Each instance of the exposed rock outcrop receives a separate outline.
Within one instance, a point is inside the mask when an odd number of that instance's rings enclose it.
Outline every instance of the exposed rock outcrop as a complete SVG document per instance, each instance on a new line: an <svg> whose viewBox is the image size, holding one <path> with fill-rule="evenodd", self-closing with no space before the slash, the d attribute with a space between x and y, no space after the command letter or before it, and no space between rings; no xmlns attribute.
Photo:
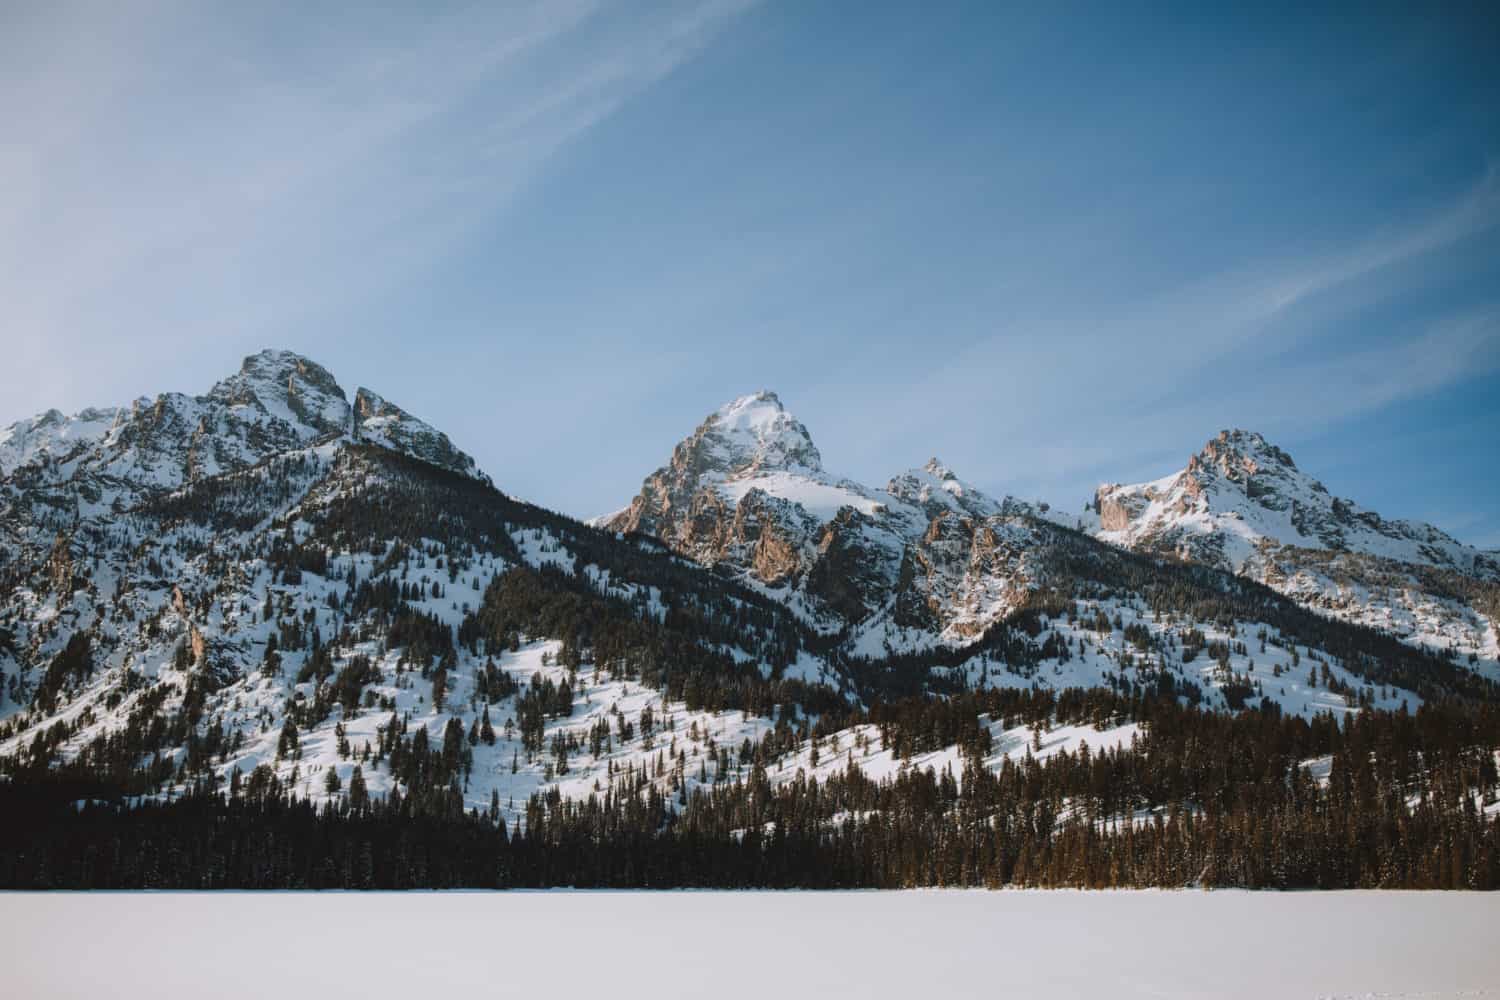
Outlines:
<svg viewBox="0 0 1500 1000"><path fill-rule="evenodd" d="M646 478L631 505L601 523L612 530L650 534L682 554L709 565L725 566L810 608L816 619L830 627L857 630L888 617L900 626L959 641L977 634L1024 599L1032 567L1012 558L996 558L1000 539L1039 509L1011 499L995 500L959 479L937 459L892 478L883 492L828 474L805 426L789 413L775 393L763 392L738 398L708 416L691 435L676 446L668 463Z"/></svg>

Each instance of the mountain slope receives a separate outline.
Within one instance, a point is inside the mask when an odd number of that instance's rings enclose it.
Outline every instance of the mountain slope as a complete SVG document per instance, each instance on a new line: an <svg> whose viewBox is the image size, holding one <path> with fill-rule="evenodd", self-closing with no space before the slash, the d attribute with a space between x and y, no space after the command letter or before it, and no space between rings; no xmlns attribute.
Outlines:
<svg viewBox="0 0 1500 1000"><path fill-rule="evenodd" d="M1128 486L1102 485L1094 498L1100 537L1118 544L1170 552L1238 572L1267 545L1347 552L1465 572L1495 572L1486 555L1426 523L1387 520L1331 493L1317 480L1298 468L1289 455L1254 432L1228 429L1209 441L1182 471L1154 482Z"/></svg>
<svg viewBox="0 0 1500 1000"><path fill-rule="evenodd" d="M1091 504L1091 526L1099 539L1136 550L1203 563L1259 580L1319 611L1393 633L1412 643L1447 652L1488 675L1500 678L1500 648L1495 637L1500 615L1500 560L1423 523L1388 519L1330 493L1323 484L1297 467L1289 455L1254 432L1227 429L1206 444L1180 472L1146 484L1100 486Z"/></svg>

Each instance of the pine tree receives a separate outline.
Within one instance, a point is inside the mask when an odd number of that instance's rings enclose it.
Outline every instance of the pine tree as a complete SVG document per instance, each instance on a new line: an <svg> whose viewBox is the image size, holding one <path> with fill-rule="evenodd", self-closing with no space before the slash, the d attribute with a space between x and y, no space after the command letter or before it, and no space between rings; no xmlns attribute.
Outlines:
<svg viewBox="0 0 1500 1000"><path fill-rule="evenodd" d="M276 759L296 758L300 755L300 743L298 729L289 716L285 721L278 740Z"/></svg>
<svg viewBox="0 0 1500 1000"><path fill-rule="evenodd" d="M369 796L361 765L356 765L352 773L349 784L349 802L351 809L357 812L362 812L369 806Z"/></svg>

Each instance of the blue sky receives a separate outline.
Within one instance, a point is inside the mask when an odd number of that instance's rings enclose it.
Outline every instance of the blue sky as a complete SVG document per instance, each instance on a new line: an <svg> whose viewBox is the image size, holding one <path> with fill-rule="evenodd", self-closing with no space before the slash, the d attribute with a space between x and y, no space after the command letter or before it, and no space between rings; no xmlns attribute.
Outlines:
<svg viewBox="0 0 1500 1000"><path fill-rule="evenodd" d="M935 454L978 486L1079 507L1097 482L1152 479L1176 468L1222 426L1260 429L1336 491L1389 515L1427 519L1474 543L1500 547L1500 33L1485 7L1271 9L1231 16L1205 6L882 4L716 0L660 4L565 1L374 11L330 5L27 4L0 11L0 282L6 362L0 369L0 421L168 390L201 391L260 346L291 347L329 366L350 391L364 383L448 431L509 492L581 516L617 508L709 410L743 392L772 387L811 430L829 469L874 484Z"/></svg>

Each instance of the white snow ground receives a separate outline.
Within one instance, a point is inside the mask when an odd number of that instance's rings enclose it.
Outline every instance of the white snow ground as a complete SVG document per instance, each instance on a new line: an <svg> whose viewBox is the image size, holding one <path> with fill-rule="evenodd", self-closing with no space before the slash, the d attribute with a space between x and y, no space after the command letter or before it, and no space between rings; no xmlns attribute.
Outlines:
<svg viewBox="0 0 1500 1000"><path fill-rule="evenodd" d="M18 997L214 997L219 1000L277 997L511 996L708 997L721 1000L774 996L888 998L1011 997L1065 1000L1072 998L1500 998L1500 949L1493 948L1500 894L1363 892L1305 893L1199 892L915 891L883 893L557 892L368 894L232 893L0 894L6 995Z"/></svg>

